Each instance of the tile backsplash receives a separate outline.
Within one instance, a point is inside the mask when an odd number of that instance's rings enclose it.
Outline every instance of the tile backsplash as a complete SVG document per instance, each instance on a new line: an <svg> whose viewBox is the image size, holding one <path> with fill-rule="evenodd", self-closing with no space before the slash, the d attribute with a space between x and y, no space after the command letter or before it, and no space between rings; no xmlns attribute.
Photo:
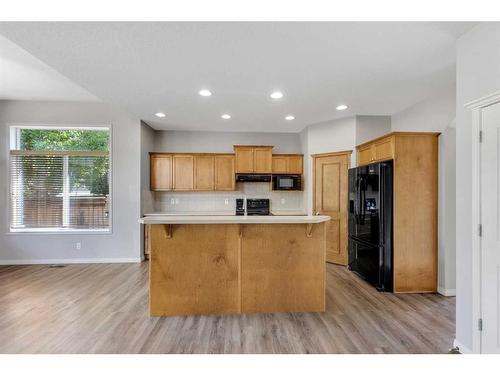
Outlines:
<svg viewBox="0 0 500 375"><path fill-rule="evenodd" d="M305 211L304 206L304 193L301 191L271 191L269 183L246 183L236 183L236 191L220 192L155 192L155 211L159 211L171 213L196 213L198 212L235 214L235 200L238 198L270 198L271 211L284 214L288 212L296 214Z"/></svg>

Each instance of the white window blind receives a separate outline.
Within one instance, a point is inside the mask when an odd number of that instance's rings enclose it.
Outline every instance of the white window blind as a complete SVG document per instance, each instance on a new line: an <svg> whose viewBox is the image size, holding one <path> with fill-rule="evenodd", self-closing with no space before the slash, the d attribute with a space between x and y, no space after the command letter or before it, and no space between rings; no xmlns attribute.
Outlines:
<svg viewBox="0 0 500 375"><path fill-rule="evenodd" d="M10 230L14 232L24 231L33 232L56 231L110 231L110 173L109 128L76 128L63 129L59 128L11 127L10 173Z"/></svg>

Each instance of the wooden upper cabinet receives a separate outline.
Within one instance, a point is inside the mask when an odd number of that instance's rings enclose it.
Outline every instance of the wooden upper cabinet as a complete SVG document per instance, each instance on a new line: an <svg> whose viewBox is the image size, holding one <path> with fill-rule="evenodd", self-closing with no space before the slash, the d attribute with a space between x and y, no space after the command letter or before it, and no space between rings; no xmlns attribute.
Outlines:
<svg viewBox="0 0 500 375"><path fill-rule="evenodd" d="M394 157L394 136L389 134L388 136L376 139L376 140L363 144L357 147L357 160L359 166L382 161L393 159Z"/></svg>
<svg viewBox="0 0 500 375"><path fill-rule="evenodd" d="M254 173L272 173L272 147L261 147L257 148L254 148Z"/></svg>
<svg viewBox="0 0 500 375"><path fill-rule="evenodd" d="M365 165L371 163L375 160L374 153L373 145L369 145L361 147L362 146L358 147L358 151L357 156L358 165Z"/></svg>
<svg viewBox="0 0 500 375"><path fill-rule="evenodd" d="M288 167L289 163L288 162L288 156L284 155L273 155L272 158L272 173L288 173Z"/></svg>
<svg viewBox="0 0 500 375"><path fill-rule="evenodd" d="M172 189L172 155L152 154L150 157L150 190L155 191L164 191Z"/></svg>
<svg viewBox="0 0 500 375"><path fill-rule="evenodd" d="M297 154L276 154L272 156L272 174L303 174L303 155Z"/></svg>
<svg viewBox="0 0 500 375"><path fill-rule="evenodd" d="M236 158L236 173L272 173L272 150L273 146L238 146L234 146Z"/></svg>
<svg viewBox="0 0 500 375"><path fill-rule="evenodd" d="M388 137L374 143L374 149L375 159L378 161L386 160L391 159L394 157L394 137Z"/></svg>
<svg viewBox="0 0 500 375"><path fill-rule="evenodd" d="M254 152L253 148L249 147L235 147L236 163L236 173L254 173Z"/></svg>
<svg viewBox="0 0 500 375"><path fill-rule="evenodd" d="M179 155L173 154L173 190L194 190L194 156L190 155L178 154Z"/></svg>
<svg viewBox="0 0 500 375"><path fill-rule="evenodd" d="M235 155L215 155L215 190L221 191L235 190Z"/></svg>
<svg viewBox="0 0 500 375"><path fill-rule="evenodd" d="M214 155L195 155L194 160L194 190L200 190L207 191L214 190Z"/></svg>
<svg viewBox="0 0 500 375"><path fill-rule="evenodd" d="M290 155L288 158L288 172L292 174L302 174L303 172L303 155Z"/></svg>
<svg viewBox="0 0 500 375"><path fill-rule="evenodd" d="M152 191L166 191L170 190L183 191L212 191L216 190L225 191L235 190L235 156L232 154L174 154L152 153L150 157L150 171L151 181L150 183Z"/></svg>

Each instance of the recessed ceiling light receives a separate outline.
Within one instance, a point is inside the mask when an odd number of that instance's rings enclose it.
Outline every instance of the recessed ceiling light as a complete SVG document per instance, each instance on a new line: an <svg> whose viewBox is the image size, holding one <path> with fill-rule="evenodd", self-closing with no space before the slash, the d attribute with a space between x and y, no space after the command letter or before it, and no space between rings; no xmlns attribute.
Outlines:
<svg viewBox="0 0 500 375"><path fill-rule="evenodd" d="M159 112L154 115L160 118L164 118L166 116L165 113Z"/></svg>
<svg viewBox="0 0 500 375"><path fill-rule="evenodd" d="M206 89L203 89L199 91L199 95L206 97L210 96L212 95L211 91L210 91Z"/></svg>
<svg viewBox="0 0 500 375"><path fill-rule="evenodd" d="M343 104L338 106L337 105L336 110L337 110L341 111L347 109L348 107L349 106Z"/></svg>
<svg viewBox="0 0 500 375"><path fill-rule="evenodd" d="M231 118L232 117L228 114L225 114L221 115L221 118L225 120L227 120Z"/></svg>
<svg viewBox="0 0 500 375"><path fill-rule="evenodd" d="M284 118L288 121L291 121L295 119L296 118L292 115L289 115Z"/></svg>
<svg viewBox="0 0 500 375"><path fill-rule="evenodd" d="M270 97L274 99L281 99L283 97L283 93L279 91L275 91L270 94Z"/></svg>

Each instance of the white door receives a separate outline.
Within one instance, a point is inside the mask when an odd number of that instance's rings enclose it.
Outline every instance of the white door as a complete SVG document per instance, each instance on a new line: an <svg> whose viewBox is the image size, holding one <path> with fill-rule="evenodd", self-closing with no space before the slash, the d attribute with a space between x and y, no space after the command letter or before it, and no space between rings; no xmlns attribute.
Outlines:
<svg viewBox="0 0 500 375"><path fill-rule="evenodd" d="M482 227L481 250L481 312L483 329L481 336L481 353L500 353L500 247L500 137L500 103L487 107L483 108L482 113L481 129L483 133L483 140L481 144L481 219Z"/></svg>

